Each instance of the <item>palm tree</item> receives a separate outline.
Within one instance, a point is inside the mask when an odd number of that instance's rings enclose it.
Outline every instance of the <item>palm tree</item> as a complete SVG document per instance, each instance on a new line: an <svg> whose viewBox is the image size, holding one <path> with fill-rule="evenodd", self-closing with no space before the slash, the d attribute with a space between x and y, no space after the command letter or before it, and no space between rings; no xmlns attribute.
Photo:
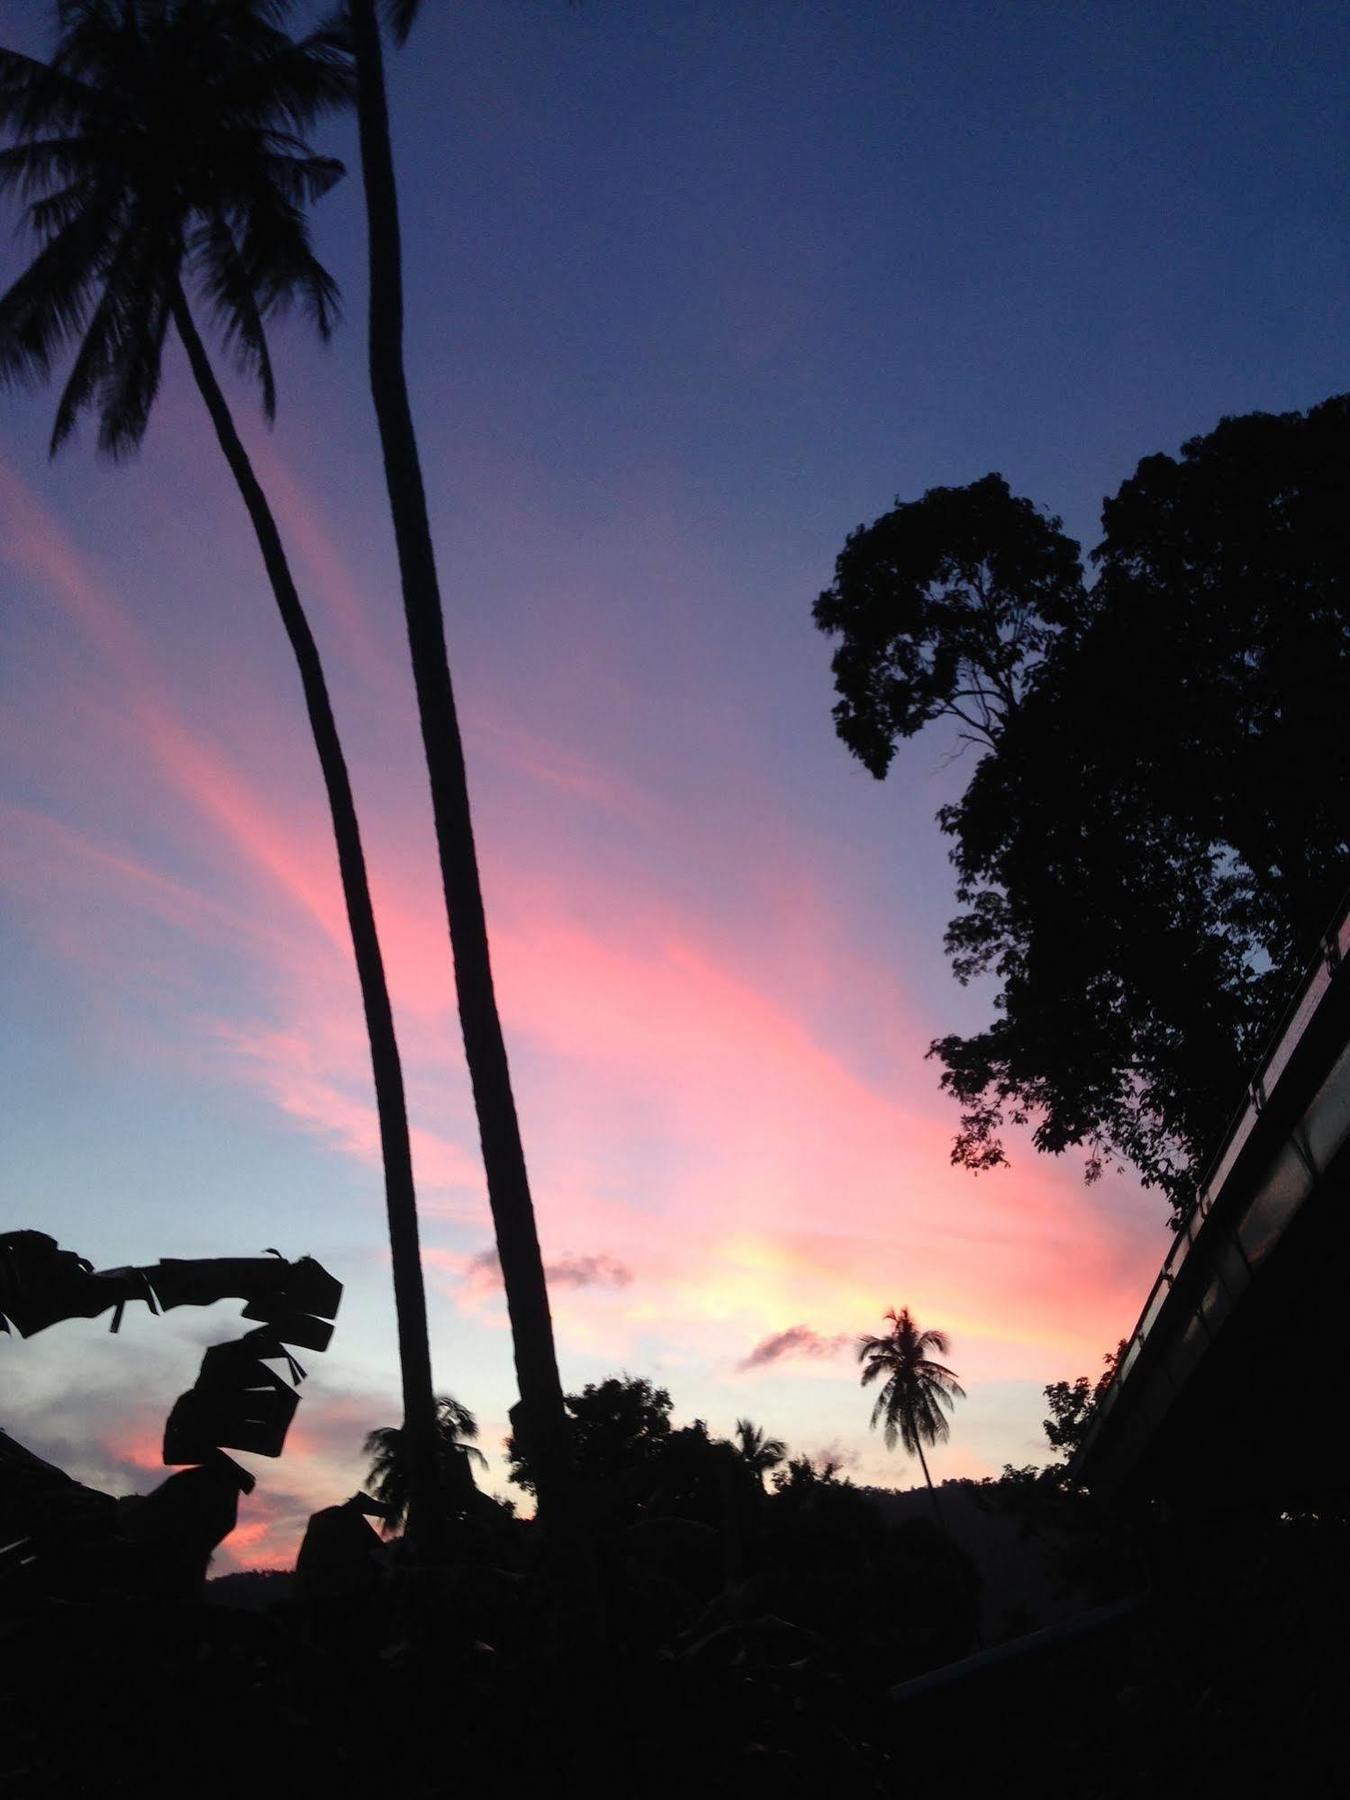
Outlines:
<svg viewBox="0 0 1350 1800"><path fill-rule="evenodd" d="M893 1323L885 1336L861 1336L858 1346L859 1361L864 1365L860 1381L863 1386L885 1377L871 1414L871 1428L883 1423L886 1446L892 1450L899 1440L910 1453L918 1455L939 1523L943 1516L922 1447L946 1441L951 1431L947 1414L965 1394L951 1369L931 1358L930 1353L945 1356L950 1352L946 1333L933 1329L921 1331L906 1307L897 1312L893 1308L883 1315Z"/></svg>
<svg viewBox="0 0 1350 1800"><path fill-rule="evenodd" d="M780 1440L769 1437L748 1419L737 1419L735 1427L735 1436L740 1453L754 1474L762 1487L766 1487L770 1471L784 1462L787 1446Z"/></svg>
<svg viewBox="0 0 1350 1800"><path fill-rule="evenodd" d="M326 38L292 41L277 26L282 0L64 0L57 10L59 37L51 65L0 50L0 121L17 141L0 154L0 185L21 193L40 249L0 302L0 380L31 386L45 381L64 352L74 351L50 438L54 455L87 409L99 417L98 449L115 460L132 454L142 441L160 384L163 350L173 326L249 515L298 669L330 806L343 889L370 1042L384 1170L414 1512L435 1521L435 1412L402 1069L351 787L318 652L289 568L275 520L242 443L193 316L196 303L243 371L257 379L269 421L276 405L266 321L297 305L326 339L337 316L337 288L311 250L303 209L341 178L342 164L313 154L301 135L312 122L350 102L351 65Z"/></svg>
<svg viewBox="0 0 1350 1800"><path fill-rule="evenodd" d="M359 137L367 212L370 292L369 365L401 577L404 608L434 815L461 1022L512 1334L521 1408L537 1473L540 1514L566 1542L578 1531L569 1441L546 1282L503 1034L497 1008L460 732L449 666L435 556L402 352L403 312L400 228L383 65L381 12L402 44L421 6L417 0L348 0L347 11L356 66Z"/></svg>
<svg viewBox="0 0 1350 1800"><path fill-rule="evenodd" d="M451 1513L467 1513L477 1492L471 1464L486 1467L486 1459L474 1442L479 1432L474 1414L452 1397L443 1394L436 1399L439 1494L443 1506ZM409 1513L410 1477L404 1429L397 1427L380 1427L367 1434L362 1452L370 1460L366 1483L371 1493L386 1508L385 1531L399 1530Z"/></svg>

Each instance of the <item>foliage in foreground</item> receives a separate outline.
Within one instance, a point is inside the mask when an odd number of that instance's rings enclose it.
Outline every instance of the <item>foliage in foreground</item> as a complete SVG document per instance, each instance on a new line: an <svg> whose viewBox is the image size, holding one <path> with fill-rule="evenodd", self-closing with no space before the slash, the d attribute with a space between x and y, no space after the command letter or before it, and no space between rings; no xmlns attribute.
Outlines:
<svg viewBox="0 0 1350 1800"><path fill-rule="evenodd" d="M1115 1377L1117 1367L1125 1349L1125 1340L1121 1340L1113 1351L1104 1354L1102 1370L1094 1382L1088 1375L1081 1375L1072 1381L1058 1381L1045 1386L1044 1393L1051 1416L1042 1423L1051 1448L1069 1459L1081 1447L1094 1414Z"/></svg>

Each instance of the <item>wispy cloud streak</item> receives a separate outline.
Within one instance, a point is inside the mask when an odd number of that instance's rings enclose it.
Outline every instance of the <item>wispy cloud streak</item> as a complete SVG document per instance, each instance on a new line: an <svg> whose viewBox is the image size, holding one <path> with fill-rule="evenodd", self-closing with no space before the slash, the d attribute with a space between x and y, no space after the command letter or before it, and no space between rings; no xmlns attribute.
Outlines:
<svg viewBox="0 0 1350 1800"><path fill-rule="evenodd" d="M737 1366L742 1372L767 1367L786 1358L826 1359L838 1355L849 1343L848 1335L823 1336L805 1324L798 1324L760 1340Z"/></svg>

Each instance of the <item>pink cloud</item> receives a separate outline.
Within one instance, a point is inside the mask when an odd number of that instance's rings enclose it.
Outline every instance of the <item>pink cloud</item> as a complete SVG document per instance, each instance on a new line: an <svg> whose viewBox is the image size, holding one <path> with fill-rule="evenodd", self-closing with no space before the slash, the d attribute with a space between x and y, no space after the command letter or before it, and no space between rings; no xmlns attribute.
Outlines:
<svg viewBox="0 0 1350 1800"><path fill-rule="evenodd" d="M182 793L202 817L218 827L256 879L262 879L285 896L344 953L350 942L330 834L326 842L317 821L309 825L283 815L279 807L268 802L256 787L244 781L221 754L164 710L146 708L141 717L143 746L156 763L164 780Z"/></svg>
<svg viewBox="0 0 1350 1800"><path fill-rule="evenodd" d="M96 842L35 808L12 809L24 836L24 853L12 855L4 874L11 891L25 894L42 934L80 962L98 960L103 934L87 930L90 909L115 891L124 903L202 939L245 941L267 961L254 977L283 1018L277 1025L222 1023L220 1037L244 1072L289 1115L364 1161L378 1160L378 1140L366 1048L331 835L319 783L309 768L312 805L298 821L294 797L274 784L268 793L199 728L189 728L167 697L167 686L130 615L13 474L0 465L0 510L12 529L4 553L43 585L103 658L106 678L91 714L88 694L71 694L69 713L105 730L129 735L129 751L118 759L135 785L150 774L188 809L184 819L230 878L207 885ZM400 1012L427 1044L453 1015L453 989L445 937L397 878L386 882L381 911L390 978ZM414 1135L419 1169L432 1187L481 1189L476 1159L442 1132L423 1128ZM436 1048L433 1062L461 1068L454 1040ZM276 910L280 900L290 909L289 923ZM119 944L112 965L126 956L126 944ZM158 951L161 968L172 947Z"/></svg>
<svg viewBox="0 0 1350 1800"><path fill-rule="evenodd" d="M286 1569L294 1566L310 1513L326 1502L310 1503L309 1497L260 1484L252 1493L239 1499L239 1523L217 1548L210 1571L212 1576L259 1569Z"/></svg>
<svg viewBox="0 0 1350 1800"><path fill-rule="evenodd" d="M472 1254L459 1253L438 1245L424 1250L424 1262L450 1279L452 1290L469 1310L476 1310L482 1301L498 1299L503 1289L500 1261L494 1245ZM565 1253L544 1258L545 1275L554 1293L570 1290L626 1290L634 1280L634 1268L611 1254L593 1252L584 1254Z"/></svg>
<svg viewBox="0 0 1350 1800"><path fill-rule="evenodd" d="M303 601L308 605L313 595L321 598L337 628L344 658L362 671L363 679L378 691L384 702L405 711L414 705L411 678L398 652L402 618L396 592L388 593L386 612L396 629L394 633L377 631L371 610L351 575L351 558L328 521L323 500L302 483L271 438L259 436L250 453L277 520Z"/></svg>
<svg viewBox="0 0 1350 1800"><path fill-rule="evenodd" d="M0 803L0 835L12 853L5 862L5 879L12 892L24 892L33 904L49 909L72 890L84 888L106 895L113 892L126 903L200 939L248 937L257 932L257 922L227 900L154 867L121 849L103 843L34 808Z"/></svg>
<svg viewBox="0 0 1350 1800"><path fill-rule="evenodd" d="M159 1481L165 1478L172 1472L164 1465L162 1451L163 1440L161 1427L157 1429L132 1430L103 1437L98 1446L103 1454L131 1468L154 1474Z"/></svg>
<svg viewBox="0 0 1350 1800"><path fill-rule="evenodd" d="M474 740L506 805L488 810L483 842L496 966L564 1349L621 1360L648 1345L669 1344L729 1376L752 1346L805 1319L824 1342L876 1326L886 1305L905 1303L960 1337L963 1375L1034 1379L1053 1355L1067 1370L1089 1365L1129 1318L1163 1245L1062 1168L1027 1155L1012 1173L976 1181L947 1165L953 1118L920 1060L928 1032L899 975L881 972L850 942L849 915L789 826L756 816L737 845L573 746L542 688L538 710L485 699L473 708ZM0 510L13 529L3 554L46 588L98 654L111 696L70 693L88 736L62 748L76 781L117 743L127 804L153 811L166 848L153 856L29 807L11 814L25 846L7 880L39 930L79 955L77 926L115 902L178 935L140 953L192 982L195 945L233 945L241 974L237 992L199 992L224 1069L340 1153L373 1169L379 1152L365 1041L323 797L296 705L284 718L265 688L212 730L179 702L127 611L26 492L0 469ZM484 1228L479 1153L454 1012L448 948L415 730L406 718L358 771L377 900L407 1066L419 1176L435 1214ZM343 654L403 690L397 610L377 622L313 500L274 457L267 469L299 560L332 609ZM431 1265L471 1302L488 1291L467 1277L468 1256L432 1246ZM636 1273L632 1282L569 1280L564 1272L600 1255ZM597 630L597 661L584 680L632 705ZM673 843L704 879L664 882ZM819 1381L855 1379L843 1360L803 1368ZM270 768L262 745L286 744L286 767Z"/></svg>
<svg viewBox="0 0 1350 1800"><path fill-rule="evenodd" d="M11 467L0 457L0 541L6 561L30 577L38 580L71 620L99 650L121 678L131 675L136 686L146 669L146 656L140 637L127 615L108 597L68 538Z"/></svg>
<svg viewBox="0 0 1350 1800"><path fill-rule="evenodd" d="M797 1324L762 1339L752 1348L738 1366L743 1372L769 1366L785 1358L800 1357L827 1359L838 1355L851 1341L845 1334L826 1337L804 1324Z"/></svg>
<svg viewBox="0 0 1350 1800"><path fill-rule="evenodd" d="M331 1072L332 1041L298 1027L285 1032L248 1032L224 1027L221 1034L241 1060L254 1068L260 1086L288 1116L325 1137L339 1150L370 1166L378 1166L381 1153L377 1112L368 1094L367 1063L361 1059L344 1079L361 1085L361 1093L350 1092ZM481 1209L483 1178L480 1158L447 1136L422 1127L411 1128L415 1168L424 1200L434 1197L433 1212L476 1216ZM446 1194L460 1195L460 1206L447 1206Z"/></svg>

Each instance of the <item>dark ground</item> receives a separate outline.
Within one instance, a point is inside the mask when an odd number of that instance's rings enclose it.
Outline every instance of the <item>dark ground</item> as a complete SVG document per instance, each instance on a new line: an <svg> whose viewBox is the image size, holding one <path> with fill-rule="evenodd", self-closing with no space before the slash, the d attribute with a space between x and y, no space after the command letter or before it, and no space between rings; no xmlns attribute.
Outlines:
<svg viewBox="0 0 1350 1800"><path fill-rule="evenodd" d="M506 1608L481 1585L431 1597L426 1585L324 1615L285 1602L269 1611L213 1605L63 1599L13 1604L0 1616L0 1792L28 1796L404 1794L546 1796L610 1790L633 1796L815 1796L1046 1796L1326 1795L1345 1791L1350 1537L1343 1526L1306 1522L1206 1528L1188 1541L1174 1532L1154 1548L1151 1590L1128 1619L1095 1635L955 1681L898 1706L886 1697L897 1667L910 1674L923 1656L887 1653L874 1617L848 1618L862 1603L846 1582L830 1633L744 1621L673 1657L643 1645L631 1619L605 1732L611 1760L572 1765L576 1701L552 1648L546 1602L518 1583ZM498 1627L493 1650L469 1634L490 1613ZM897 1643L910 1627L900 1613L888 1622Z"/></svg>

